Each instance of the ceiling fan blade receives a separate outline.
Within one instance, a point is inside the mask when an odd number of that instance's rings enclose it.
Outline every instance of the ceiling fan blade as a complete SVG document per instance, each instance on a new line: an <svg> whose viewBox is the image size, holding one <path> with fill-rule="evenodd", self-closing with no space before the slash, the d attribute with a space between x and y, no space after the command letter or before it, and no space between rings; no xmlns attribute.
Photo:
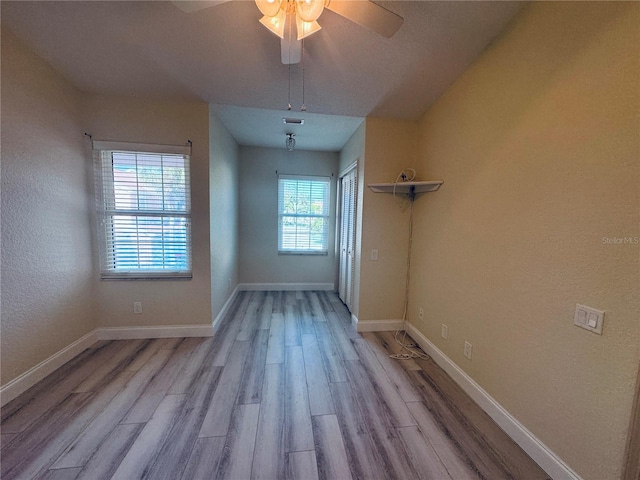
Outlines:
<svg viewBox="0 0 640 480"><path fill-rule="evenodd" d="M170 2L178 8L187 13L192 13L198 11L224 3L225 3L231 0L212 0L202 1L180 0Z"/></svg>
<svg viewBox="0 0 640 480"><path fill-rule="evenodd" d="M387 38L391 38L399 29L402 25L404 21L402 17L370 1L364 0L330 0L326 6L330 10L350 20L355 23L371 30Z"/></svg>

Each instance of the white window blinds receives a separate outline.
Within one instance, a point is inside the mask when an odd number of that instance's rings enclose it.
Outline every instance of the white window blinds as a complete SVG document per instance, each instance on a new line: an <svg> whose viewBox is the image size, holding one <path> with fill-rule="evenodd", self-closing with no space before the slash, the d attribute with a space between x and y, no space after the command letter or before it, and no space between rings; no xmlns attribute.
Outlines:
<svg viewBox="0 0 640 480"><path fill-rule="evenodd" d="M278 210L279 214L278 237L279 253L324 254L328 253L328 240L330 177L309 177L285 175L279 175L278 180Z"/></svg>
<svg viewBox="0 0 640 480"><path fill-rule="evenodd" d="M96 165L96 185L100 244L100 266L102 278L136 278L191 277L190 179L188 150L181 151L182 147L174 147L94 142Z"/></svg>

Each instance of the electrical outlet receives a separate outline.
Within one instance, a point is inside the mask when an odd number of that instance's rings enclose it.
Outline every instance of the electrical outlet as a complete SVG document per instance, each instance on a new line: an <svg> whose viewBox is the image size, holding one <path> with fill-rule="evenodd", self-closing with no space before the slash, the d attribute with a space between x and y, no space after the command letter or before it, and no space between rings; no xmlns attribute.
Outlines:
<svg viewBox="0 0 640 480"><path fill-rule="evenodd" d="M441 334L442 338L447 339L448 337L448 326L444 324L442 324L441 327Z"/></svg>
<svg viewBox="0 0 640 480"><path fill-rule="evenodd" d="M134 314L142 314L142 302L138 302L140 301L136 302L133 302L133 310Z"/></svg>
<svg viewBox="0 0 640 480"><path fill-rule="evenodd" d="M371 250L371 254L370 256L372 261L377 261L378 259L378 251L377 249L373 249Z"/></svg>
<svg viewBox="0 0 640 480"><path fill-rule="evenodd" d="M425 319L424 318L424 311L422 307L419 308L418 317L421 320Z"/></svg>
<svg viewBox="0 0 640 480"><path fill-rule="evenodd" d="M471 360L472 356L472 344L465 340L464 349L464 356L470 360Z"/></svg>

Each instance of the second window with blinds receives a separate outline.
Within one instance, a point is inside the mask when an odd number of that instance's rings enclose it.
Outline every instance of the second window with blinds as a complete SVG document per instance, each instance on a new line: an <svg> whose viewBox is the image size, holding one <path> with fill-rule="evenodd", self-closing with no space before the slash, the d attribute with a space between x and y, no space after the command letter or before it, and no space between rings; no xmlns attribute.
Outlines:
<svg viewBox="0 0 640 480"><path fill-rule="evenodd" d="M328 251L328 238L330 191L330 177L279 175L278 180L278 254L297 254L326 255Z"/></svg>

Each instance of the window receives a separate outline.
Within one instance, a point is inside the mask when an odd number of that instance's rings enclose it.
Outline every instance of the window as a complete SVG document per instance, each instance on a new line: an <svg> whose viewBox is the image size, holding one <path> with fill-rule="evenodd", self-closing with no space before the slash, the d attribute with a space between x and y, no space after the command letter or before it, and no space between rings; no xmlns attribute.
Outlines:
<svg viewBox="0 0 640 480"><path fill-rule="evenodd" d="M330 183L329 177L307 177L284 175L280 175L278 188L279 196L278 205L279 219L278 238L278 253L319 254L327 254L328 248L329 201Z"/></svg>
<svg viewBox="0 0 640 480"><path fill-rule="evenodd" d="M136 278L191 277L190 190L189 149L181 147L124 144L113 142L94 142L96 162L96 184L100 244L100 269L102 278Z"/></svg>

